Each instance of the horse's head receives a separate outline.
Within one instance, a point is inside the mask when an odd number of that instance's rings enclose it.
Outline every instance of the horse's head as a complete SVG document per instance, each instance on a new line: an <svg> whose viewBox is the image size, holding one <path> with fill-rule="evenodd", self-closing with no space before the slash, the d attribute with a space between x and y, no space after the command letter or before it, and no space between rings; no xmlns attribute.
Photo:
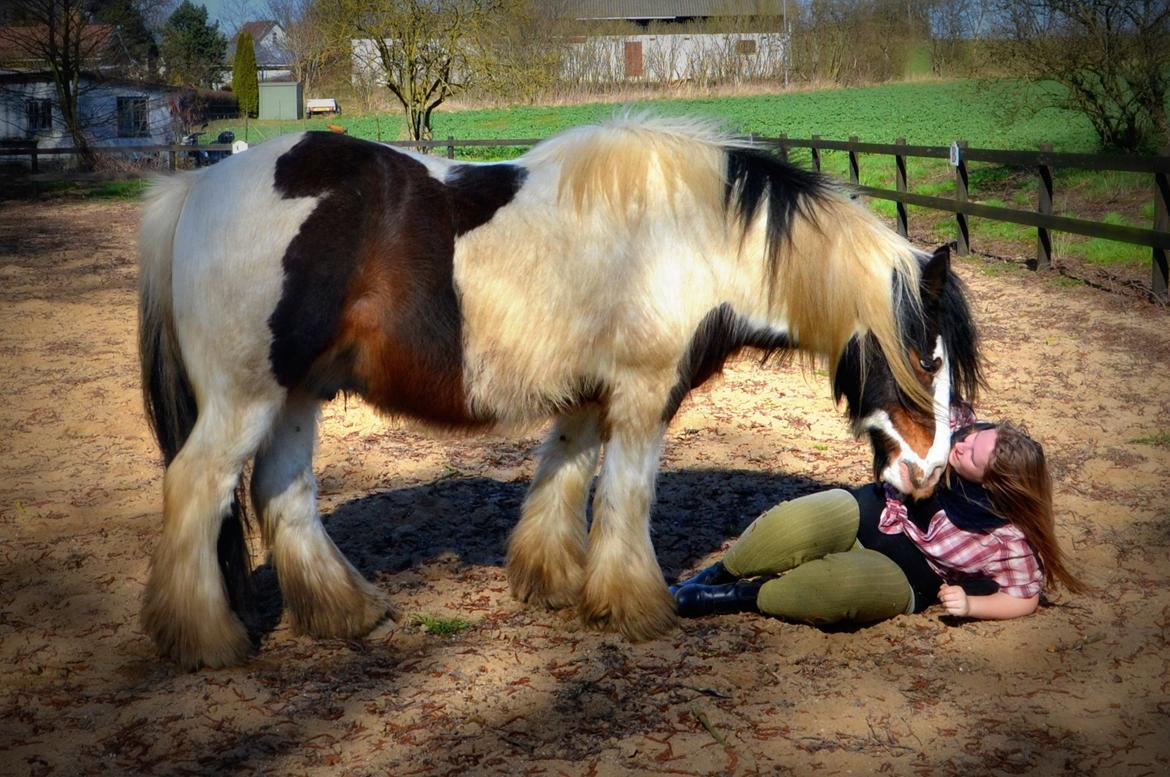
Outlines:
<svg viewBox="0 0 1170 777"><path fill-rule="evenodd" d="M976 333L960 280L950 271L949 248L944 245L924 260L919 288L898 290L904 357L931 401L929 407L898 385L885 355L872 335L855 336L845 349L835 372L834 389L837 399L845 398L855 434L868 433L874 452L874 476L919 499L931 494L941 477L949 451L951 406L971 400L982 380Z"/></svg>

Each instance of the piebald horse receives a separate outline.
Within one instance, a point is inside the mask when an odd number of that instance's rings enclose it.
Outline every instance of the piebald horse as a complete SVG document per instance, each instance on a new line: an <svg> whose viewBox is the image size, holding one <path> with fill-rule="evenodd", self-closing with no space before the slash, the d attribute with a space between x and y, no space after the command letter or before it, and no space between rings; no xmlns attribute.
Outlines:
<svg viewBox="0 0 1170 777"><path fill-rule="evenodd" d="M829 180L695 121L627 116L558 134L508 164L461 164L330 133L299 134L270 141L202 170L158 180L147 198L140 230L140 356L147 413L166 462L162 536L154 552L141 616L160 652L187 668L240 663L253 648L244 622L250 570L244 536L242 470L253 459L250 496L295 629L317 636L360 637L389 614L385 598L339 553L319 519L312 462L320 404L341 392L358 394L382 412L446 428L509 428L554 419L506 554L513 596L548 608L575 606L585 623L641 640L665 633L677 618L650 540L649 517L664 430L687 395L742 349L803 356L828 366L837 399L845 398L854 433L872 438L878 475L904 492L929 493L946 462L950 402L973 394L981 377L970 312L945 250L922 254ZM591 526L585 519L590 490L594 490Z"/></svg>

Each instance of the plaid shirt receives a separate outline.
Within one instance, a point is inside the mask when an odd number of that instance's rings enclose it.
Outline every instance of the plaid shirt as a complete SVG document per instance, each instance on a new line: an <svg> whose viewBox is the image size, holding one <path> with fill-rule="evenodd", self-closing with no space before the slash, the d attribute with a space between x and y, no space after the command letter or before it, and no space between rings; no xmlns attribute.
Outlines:
<svg viewBox="0 0 1170 777"><path fill-rule="evenodd" d="M879 529L886 534L905 534L923 553L929 565L950 584L957 584L966 578L991 577L999 586L999 590L1020 598L1029 598L1040 593L1043 587L1044 575L1034 551L1020 530L1009 522L986 533L969 532L955 526L942 509L934 514L925 532L910 518L901 494L887 483L885 487L886 506L879 520ZM976 417L971 405L964 404L952 406L950 422L951 431L975 422Z"/></svg>
<svg viewBox="0 0 1170 777"><path fill-rule="evenodd" d="M1044 575L1034 551L1020 530L1008 522L986 533L964 531L953 524L943 510L936 512L925 531L921 530L910 517L899 493L886 484L886 506L879 520L879 529L886 534L904 533L923 553L931 567L950 584L957 584L966 578L991 577L999 586L999 590L1019 598L1029 598L1040 593L1043 587Z"/></svg>

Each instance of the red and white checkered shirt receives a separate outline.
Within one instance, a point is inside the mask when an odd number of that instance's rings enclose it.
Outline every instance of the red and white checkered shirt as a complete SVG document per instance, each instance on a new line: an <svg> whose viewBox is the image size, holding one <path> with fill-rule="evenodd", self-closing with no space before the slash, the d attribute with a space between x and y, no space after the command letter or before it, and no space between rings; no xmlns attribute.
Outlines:
<svg viewBox="0 0 1170 777"><path fill-rule="evenodd" d="M1035 552L1020 530L1009 522L984 533L966 531L954 525L943 510L936 511L925 531L921 530L910 517L899 493L886 484L886 506L879 520L879 529L886 534L903 533L922 551L931 567L950 584L957 584L966 578L989 577L999 585L999 590L1018 598L1031 598L1043 590L1044 576Z"/></svg>

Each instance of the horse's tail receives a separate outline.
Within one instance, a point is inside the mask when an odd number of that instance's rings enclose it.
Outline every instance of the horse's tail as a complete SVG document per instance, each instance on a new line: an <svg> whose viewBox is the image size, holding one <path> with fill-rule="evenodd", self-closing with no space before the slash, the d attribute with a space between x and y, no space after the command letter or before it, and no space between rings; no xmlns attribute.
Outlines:
<svg viewBox="0 0 1170 777"><path fill-rule="evenodd" d="M155 179L147 195L139 231L139 358L146 416L167 465L173 460L191 432L198 415L196 400L184 367L174 328L172 301L172 272L175 231L189 192L196 179L192 174Z"/></svg>
<svg viewBox="0 0 1170 777"><path fill-rule="evenodd" d="M156 178L147 195L139 230L139 357L146 418L154 434L165 464L169 466L186 442L198 418L198 407L194 391L187 374L176 334L173 313L173 267L175 232L189 194L199 177L192 173ZM222 525L217 545L217 556L232 608L246 619L251 615L252 587L250 577L250 557L245 538L244 487L242 481L237 490L228 515Z"/></svg>

